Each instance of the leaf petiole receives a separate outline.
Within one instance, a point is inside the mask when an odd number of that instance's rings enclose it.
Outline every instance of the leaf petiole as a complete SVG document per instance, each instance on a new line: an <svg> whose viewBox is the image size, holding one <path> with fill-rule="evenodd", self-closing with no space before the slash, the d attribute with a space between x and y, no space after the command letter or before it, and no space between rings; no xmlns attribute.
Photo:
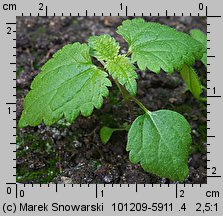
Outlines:
<svg viewBox="0 0 223 216"><path fill-rule="evenodd" d="M105 66L105 62L102 60L98 61L103 65L104 68Z"/></svg>
<svg viewBox="0 0 223 216"><path fill-rule="evenodd" d="M126 54L127 58L128 57L132 54L132 50L131 52L130 48Z"/></svg>
<svg viewBox="0 0 223 216"><path fill-rule="evenodd" d="M150 114L150 112L138 99L133 96L131 96L128 92L124 87L125 86L120 85L116 80L114 80L119 89L122 94L123 98L127 101L131 100L130 99L134 101L145 113Z"/></svg>
<svg viewBox="0 0 223 216"><path fill-rule="evenodd" d="M130 98L144 111L146 111L144 112L150 115L151 112L136 98L134 97Z"/></svg>

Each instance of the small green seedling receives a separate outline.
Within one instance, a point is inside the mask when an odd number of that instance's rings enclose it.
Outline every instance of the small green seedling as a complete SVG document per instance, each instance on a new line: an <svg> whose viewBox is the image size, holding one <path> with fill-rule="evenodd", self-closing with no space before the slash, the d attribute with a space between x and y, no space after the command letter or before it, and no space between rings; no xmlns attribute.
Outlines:
<svg viewBox="0 0 223 216"><path fill-rule="evenodd" d="M172 28L157 23L147 22L140 18L130 20L126 20L118 28L117 33L123 37L128 43L129 47L127 53L123 54L119 54L120 48L119 44L115 39L109 35L92 36L88 40L88 44L73 43L65 46L54 54L52 58L43 66L40 73L36 76L31 85L31 90L25 97L23 113L19 121L19 127L36 126L40 124L44 121L46 125L52 125L64 117L68 122L72 122L81 114L86 117L90 116L95 108L99 109L103 103L103 97L107 97L109 93L108 87L112 85L111 80L117 85L125 101L134 101L145 113L137 117L132 124L128 132L127 152L128 150L131 163L140 163L144 170L151 173L174 180L183 181L188 175L188 167L189 147L191 143L191 129L189 124L182 115L174 111L166 110L150 111L135 97L137 90L137 75L136 71L137 67L142 71L159 73L161 69L167 73L171 73L175 70L179 71L185 81L188 88L196 98L200 98L201 90L201 86L195 71L192 66L196 60L202 60L206 66L206 38L200 39L199 33L192 31L192 36L179 32ZM107 143L111 135L116 129L102 128L100 133L103 143ZM91 62L92 57L98 60L99 68Z"/></svg>

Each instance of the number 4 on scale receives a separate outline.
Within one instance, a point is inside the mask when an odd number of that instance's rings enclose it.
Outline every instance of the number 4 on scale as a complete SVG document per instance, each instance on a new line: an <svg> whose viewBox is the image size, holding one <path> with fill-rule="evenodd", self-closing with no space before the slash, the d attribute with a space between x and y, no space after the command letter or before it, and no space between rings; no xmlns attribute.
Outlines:
<svg viewBox="0 0 223 216"><path fill-rule="evenodd" d="M184 210L182 211L186 211L186 203L183 203L179 211Z"/></svg>

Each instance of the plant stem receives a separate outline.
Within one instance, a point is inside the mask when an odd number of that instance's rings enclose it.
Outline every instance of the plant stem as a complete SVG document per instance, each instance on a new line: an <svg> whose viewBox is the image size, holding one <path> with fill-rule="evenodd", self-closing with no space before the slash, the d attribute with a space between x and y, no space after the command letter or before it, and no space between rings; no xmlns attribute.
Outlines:
<svg viewBox="0 0 223 216"><path fill-rule="evenodd" d="M138 99L134 97L131 97L132 100L144 111L148 114L150 114L150 112Z"/></svg>
<svg viewBox="0 0 223 216"><path fill-rule="evenodd" d="M122 95L125 100L128 100L129 96L128 98L129 95L126 89L124 89L124 88L121 84L120 85L118 81L114 79L114 80L120 91Z"/></svg>
<svg viewBox="0 0 223 216"><path fill-rule="evenodd" d="M132 53L131 49L130 51L129 49L127 53L126 52L126 57L130 56Z"/></svg>
<svg viewBox="0 0 223 216"><path fill-rule="evenodd" d="M130 98L131 99L144 111L146 112L144 113L150 114L150 112L138 99L133 96L130 95L124 86L122 86L115 78L114 80L120 91L125 101L126 101L129 108L130 114L130 118L133 119L132 116L132 111L131 104L129 102ZM100 62L105 68L105 63L104 61L100 61ZM131 55L131 51L128 51L127 55Z"/></svg>
<svg viewBox="0 0 223 216"><path fill-rule="evenodd" d="M104 68L105 66L105 62L101 60L100 62L103 66Z"/></svg>
<svg viewBox="0 0 223 216"><path fill-rule="evenodd" d="M131 96L125 88L125 87L119 84L117 80L114 80L120 91L121 92L124 99L124 100L128 101L127 102L131 99L144 111L148 114L150 114L150 112L138 99L133 96Z"/></svg>
<svg viewBox="0 0 223 216"><path fill-rule="evenodd" d="M119 83L118 81L114 79L114 80L120 91L124 100L125 100L129 109L129 113L130 121L132 121L134 116L133 115L133 109L132 105L129 100L130 96L131 97L125 88L120 84Z"/></svg>
<svg viewBox="0 0 223 216"><path fill-rule="evenodd" d="M113 131L129 131L125 128L114 128Z"/></svg>

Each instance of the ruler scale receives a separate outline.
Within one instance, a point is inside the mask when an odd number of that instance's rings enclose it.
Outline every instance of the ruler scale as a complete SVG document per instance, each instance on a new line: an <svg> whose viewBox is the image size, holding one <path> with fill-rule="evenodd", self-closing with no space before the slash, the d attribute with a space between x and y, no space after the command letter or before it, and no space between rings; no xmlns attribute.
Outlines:
<svg viewBox="0 0 223 216"><path fill-rule="evenodd" d="M1 179L1 215L15 213L15 215L93 215L171 215L222 215L223 209L223 187L222 179L223 171L221 167L222 161L221 153L223 148L221 141L221 112L223 107L222 102L221 67L220 63L221 54L220 45L223 34L222 27L222 12L216 2L200 1L189 1L184 2L174 1L165 2L157 0L156 2L143 0L139 2L129 1L119 1L105 2L100 0L96 2L87 1L75 2L70 0L62 2L23 0L15 1L4 1L0 3L1 17L1 34L2 60L1 99L1 131L4 131L2 135L1 165L3 171ZM207 16L207 45L208 49L207 90L208 99L207 106L207 184L26 184L16 183L16 16L139 16Z"/></svg>

